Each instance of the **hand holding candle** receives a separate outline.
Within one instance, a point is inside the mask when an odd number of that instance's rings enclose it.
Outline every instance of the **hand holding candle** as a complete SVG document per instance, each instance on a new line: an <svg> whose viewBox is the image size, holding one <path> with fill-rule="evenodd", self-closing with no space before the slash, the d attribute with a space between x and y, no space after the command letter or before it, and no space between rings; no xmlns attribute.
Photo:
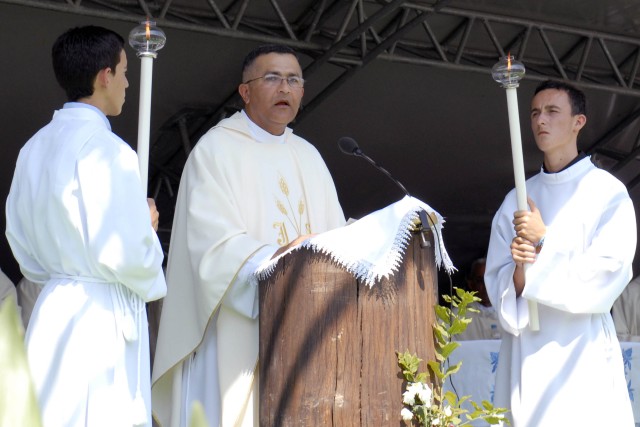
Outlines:
<svg viewBox="0 0 640 427"><path fill-rule="evenodd" d="M495 64L492 70L492 75L495 81L501 84L506 91L511 142L512 154L517 203L518 210L528 210L522 147L516 88L519 86L519 82L525 74L525 68L522 63L514 59L510 54L501 58L499 62ZM530 328L534 331L539 331L539 323L537 305L535 301L528 301Z"/></svg>

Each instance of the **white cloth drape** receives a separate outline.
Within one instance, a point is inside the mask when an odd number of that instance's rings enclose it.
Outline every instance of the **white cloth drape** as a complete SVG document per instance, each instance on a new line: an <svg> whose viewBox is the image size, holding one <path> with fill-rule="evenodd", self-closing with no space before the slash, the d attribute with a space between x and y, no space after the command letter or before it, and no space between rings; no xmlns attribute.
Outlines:
<svg viewBox="0 0 640 427"><path fill-rule="evenodd" d="M425 210L429 215L428 226L435 237L435 254L436 264L445 268L449 272L455 270L445 248L442 232L444 220L442 216L425 203L413 197L406 196L399 201L372 213L342 228L329 231L313 237L302 243L298 248L303 247L327 254L339 265L351 273L357 278L372 286L381 278L387 278L398 269L411 238L411 232L419 218L419 210ZM261 279L269 277L279 259L274 259L260 267L255 274Z"/></svg>

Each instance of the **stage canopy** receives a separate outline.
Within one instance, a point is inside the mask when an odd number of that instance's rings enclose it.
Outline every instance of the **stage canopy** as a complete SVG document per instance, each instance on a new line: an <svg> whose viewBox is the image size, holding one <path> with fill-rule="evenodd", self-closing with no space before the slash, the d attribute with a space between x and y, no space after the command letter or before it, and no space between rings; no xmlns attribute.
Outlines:
<svg viewBox="0 0 640 427"><path fill-rule="evenodd" d="M640 11L635 0L607 0L508 2L497 0L406 1L383 0L0 0L0 36L3 41L2 154L0 172L0 195L6 199L19 147L66 101L51 72L50 48L54 38L69 27L90 24L108 26L126 37L129 31L147 16L152 17L167 35L167 43L154 62L151 133L150 195L157 198L161 214L161 239L168 248L173 206L185 158L204 131L242 105L236 91L242 58L251 48L264 43L285 43L299 51L307 82L303 108L292 128L317 146L333 174L346 215L357 218L400 199L404 195L394 183L362 159L341 154L336 143L341 136L350 136L359 142L361 149L400 181L412 195L431 205L445 217L444 241L455 265L464 271L472 258L485 254L493 214L514 184L505 92L491 77L491 67L508 52L524 63L527 73L518 90L521 127L527 177L539 171L542 158L535 146L529 124L529 102L536 84L550 77L574 83L588 94L588 122L579 146L625 183L636 204L640 206L639 134L640 98L637 69L640 64ZM140 63L128 49L130 86L122 116L112 120L113 130L136 147ZM20 276L7 244L3 238L0 265L16 282Z"/></svg>

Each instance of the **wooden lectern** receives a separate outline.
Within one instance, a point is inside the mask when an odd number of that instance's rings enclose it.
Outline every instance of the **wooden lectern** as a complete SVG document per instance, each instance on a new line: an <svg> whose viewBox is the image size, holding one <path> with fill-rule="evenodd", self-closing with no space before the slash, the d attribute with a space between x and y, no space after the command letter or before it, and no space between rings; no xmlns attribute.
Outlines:
<svg viewBox="0 0 640 427"><path fill-rule="evenodd" d="M376 427L401 425L403 381L397 363L396 351L415 353L424 360L435 358L432 326L435 322L434 306L438 301L436 268L434 258L434 242L431 233L426 233L427 245L422 248L420 234L416 232L412 237L400 267L389 279L384 279L370 287L339 266L326 255L302 248L280 259L271 275L260 283L260 409L260 427L285 426L351 427L360 426Z"/></svg>

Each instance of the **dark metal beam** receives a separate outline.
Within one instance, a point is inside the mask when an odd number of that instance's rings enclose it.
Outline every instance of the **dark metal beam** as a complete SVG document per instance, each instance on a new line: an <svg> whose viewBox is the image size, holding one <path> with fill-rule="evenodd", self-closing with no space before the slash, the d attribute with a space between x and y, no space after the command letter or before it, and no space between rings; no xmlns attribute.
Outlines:
<svg viewBox="0 0 640 427"><path fill-rule="evenodd" d="M305 71L306 76L327 65L344 67L345 71L310 100L298 118L298 123L346 81L373 61L378 60L488 74L497 57L517 49L517 57L527 65L527 80L539 81L558 77L586 89L593 89L640 98L638 71L640 67L640 37L628 37L566 26L449 7L446 0L434 1L432 5L402 0L371 1L363 0L330 0L310 1L300 9L301 0L290 2L279 0L234 0L221 9L219 0L184 1L180 0L0 0L2 3L135 23L147 16L154 17L160 27L196 32L224 38L290 45L313 59ZM178 130L183 148L194 144L201 134L239 101L235 91L221 104L184 115L182 121L168 122L159 133L172 127ZM588 148L587 152L614 152L606 146L640 117L639 109L617 124ZM250 4L274 9L275 15L258 17L248 13ZM635 158L638 149L634 148L627 153L621 153L617 169ZM438 14L444 19L436 25L426 21L428 14ZM531 47L536 36L545 48L534 52ZM592 47L595 39L602 50L604 57ZM623 56L616 58L611 49L612 45ZM479 20L483 25L474 25Z"/></svg>

